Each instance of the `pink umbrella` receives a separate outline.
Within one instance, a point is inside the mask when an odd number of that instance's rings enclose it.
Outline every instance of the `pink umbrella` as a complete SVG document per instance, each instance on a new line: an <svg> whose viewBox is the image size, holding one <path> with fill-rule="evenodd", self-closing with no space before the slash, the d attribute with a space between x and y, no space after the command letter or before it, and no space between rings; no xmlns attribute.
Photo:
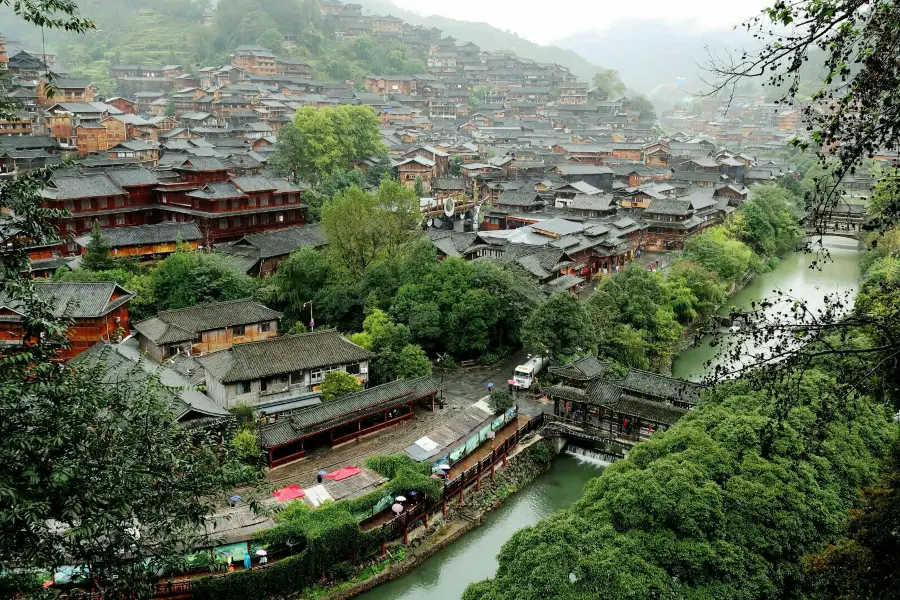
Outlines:
<svg viewBox="0 0 900 600"><path fill-rule="evenodd" d="M403 506L398 503L394 503L392 507L392 511L397 514L401 513L403 510Z"/></svg>

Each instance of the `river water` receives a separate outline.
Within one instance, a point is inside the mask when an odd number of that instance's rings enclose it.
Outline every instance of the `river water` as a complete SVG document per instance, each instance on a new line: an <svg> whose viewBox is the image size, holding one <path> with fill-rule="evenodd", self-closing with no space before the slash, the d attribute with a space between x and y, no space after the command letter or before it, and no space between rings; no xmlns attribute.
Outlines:
<svg viewBox="0 0 900 600"><path fill-rule="evenodd" d="M484 524L444 548L412 571L394 580L374 588L357 597L364 600L458 600L469 584L492 577L498 568L497 556L502 546L517 530L534 524L558 510L571 506L581 495L586 482L602 473L603 467L601 463L564 453L555 458L551 469L523 490L513 496L500 508L486 515Z"/></svg>
<svg viewBox="0 0 900 600"><path fill-rule="evenodd" d="M519 529L532 525L557 510L569 507L580 497L585 483L602 472L602 464L581 456L564 453L555 459L551 470L507 501L502 507L486 516L484 524L437 553L411 572L359 596L364 600L458 600L469 584L491 577L495 574L498 564L496 558L503 544ZM757 278L730 299L719 314L727 315L733 306L747 308L752 301L763 299L779 289L807 299L813 308L821 306L823 295L838 292L857 292L861 252L837 245L828 247L832 258L819 270L809 268L814 256L799 252L786 256L775 269ZM674 363L674 374L678 377L697 379L706 371L705 362L715 356L716 350L705 340L698 345L682 353ZM836 239L837 243L847 245L847 240Z"/></svg>
<svg viewBox="0 0 900 600"><path fill-rule="evenodd" d="M797 252L785 256L775 269L756 278L726 302L718 314L727 316L733 308L748 309L751 303L772 296L776 289L796 297L806 299L812 310L823 307L825 295L838 293L851 301L858 289L860 262L864 254L847 246L849 240L826 237L823 241L829 252L830 260L823 261L818 268L810 268L811 263L816 259L816 255ZM710 346L710 339L704 339L698 345L683 352L674 360L673 375L679 378L698 380L707 372L707 361L715 358L718 348Z"/></svg>

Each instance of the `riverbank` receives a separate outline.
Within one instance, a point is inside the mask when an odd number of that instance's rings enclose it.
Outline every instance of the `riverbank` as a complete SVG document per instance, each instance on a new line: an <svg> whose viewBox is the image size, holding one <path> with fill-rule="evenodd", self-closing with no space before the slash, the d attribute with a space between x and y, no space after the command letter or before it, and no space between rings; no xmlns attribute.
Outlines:
<svg viewBox="0 0 900 600"><path fill-rule="evenodd" d="M811 310L818 310L823 304L822 298L827 294L842 293L850 294L850 301L858 288L859 270L863 255L857 249L841 248L829 248L830 260L818 264L815 268L810 268L817 256L800 251L793 252L781 257L778 264L770 270L748 279L731 294L717 309L716 314L722 316L729 314L733 310L749 310L754 302L758 303L779 290L807 300ZM715 336L705 336L697 343L688 345L680 350L672 362L672 376L697 381L707 372L707 361L714 361L721 347L712 345ZM692 336L688 341L693 342Z"/></svg>
<svg viewBox="0 0 900 600"><path fill-rule="evenodd" d="M372 574L364 580L355 580L352 576L349 581L316 587L302 592L295 597L306 600L346 600L364 593L414 570L427 559L483 524L486 515L504 504L512 495L526 487L550 468L557 449L551 441L535 436L520 445L509 456L505 467L497 466L493 480L485 475L479 490L466 496L464 503L449 505L446 517L440 513L431 519L427 528L423 525L409 533L409 547L398 544L388 547L388 557L360 568L357 576L367 570ZM394 559L398 552L402 554L401 558Z"/></svg>

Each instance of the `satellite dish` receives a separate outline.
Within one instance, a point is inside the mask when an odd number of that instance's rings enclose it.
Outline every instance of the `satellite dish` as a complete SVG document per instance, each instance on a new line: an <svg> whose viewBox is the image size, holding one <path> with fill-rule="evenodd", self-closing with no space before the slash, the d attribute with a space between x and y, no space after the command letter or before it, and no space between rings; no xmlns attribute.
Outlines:
<svg viewBox="0 0 900 600"><path fill-rule="evenodd" d="M455 213L455 198L449 197L444 199L444 213L447 217L452 218Z"/></svg>

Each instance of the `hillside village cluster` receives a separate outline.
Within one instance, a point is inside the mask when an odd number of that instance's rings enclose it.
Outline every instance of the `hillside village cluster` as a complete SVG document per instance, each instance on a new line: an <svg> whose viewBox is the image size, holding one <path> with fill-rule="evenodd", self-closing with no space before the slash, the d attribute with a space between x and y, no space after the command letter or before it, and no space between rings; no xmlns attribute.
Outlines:
<svg viewBox="0 0 900 600"><path fill-rule="evenodd" d="M686 238L718 223L750 196L752 186L794 173L792 165L771 156L804 127L795 109L776 111L757 96L737 97L739 112L723 117L718 99L680 105L662 116L662 125L678 133L663 135L658 123L637 111L631 99L579 82L565 67L489 51L392 17L363 16L360 5L321 0L321 10L335 20L338 36L397 40L427 49L429 72L408 76L370 74L363 82L324 82L309 78L309 65L278 57L278 50L244 45L233 50L231 65L212 65L190 72L181 65L114 65L119 96L101 99L90 81L67 76L52 54L34 52L0 36L0 65L9 75L5 96L23 105L17 121L0 121L0 177L12 177L74 156L74 165L56 171L43 194L45 206L69 211L59 223L61 243L30 248L32 276L46 278L62 267L77 268L97 223L114 255L156 261L181 247L220 254L244 273L267 278L294 250L327 245L319 225L308 223L304 183L285 180L267 168L280 129L301 106L366 105L375 112L394 175L410 189L422 185L423 225L440 256L518 264L549 293L577 289L590 279L613 275L645 251L680 250ZM37 289L60 307L76 306L67 358L86 360L103 354L111 373L146 356L150 365L165 365L166 381L185 386L178 399L178 420L221 420L238 404L249 404L266 420L260 439L272 466L304 455L303 441L327 432L330 444L410 418L417 404L433 411L439 388L428 378L373 387L340 400L340 409L320 404L315 394L326 372L343 369L367 384L371 353L332 330L280 336L280 313L249 299L163 312L140 322L130 322L127 308L134 294L114 283L40 282ZM21 313L0 301L1 340L14 341L21 332ZM110 353L100 351L122 330L133 334ZM351 167L369 168L374 158L361 156ZM46 72L54 72L52 98L47 93ZM484 94L482 103L469 102L475 91Z"/></svg>

